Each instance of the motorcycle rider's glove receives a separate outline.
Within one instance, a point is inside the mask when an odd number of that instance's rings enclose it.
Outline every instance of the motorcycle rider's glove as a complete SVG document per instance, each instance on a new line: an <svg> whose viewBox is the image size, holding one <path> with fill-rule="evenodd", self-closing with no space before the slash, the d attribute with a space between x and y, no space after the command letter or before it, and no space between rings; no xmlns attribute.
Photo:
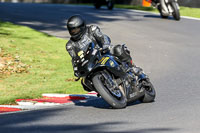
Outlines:
<svg viewBox="0 0 200 133"><path fill-rule="evenodd" d="M101 49L105 50L109 50L110 49L110 45L103 45L103 48Z"/></svg>
<svg viewBox="0 0 200 133"><path fill-rule="evenodd" d="M101 47L101 52L104 53L108 52L110 49L110 45L103 45L102 49Z"/></svg>

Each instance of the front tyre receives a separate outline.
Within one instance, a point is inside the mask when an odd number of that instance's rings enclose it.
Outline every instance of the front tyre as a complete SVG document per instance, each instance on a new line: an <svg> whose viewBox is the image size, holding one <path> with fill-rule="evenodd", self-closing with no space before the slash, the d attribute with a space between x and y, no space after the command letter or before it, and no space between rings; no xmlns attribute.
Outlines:
<svg viewBox="0 0 200 133"><path fill-rule="evenodd" d="M173 13L172 14L175 20L179 21L180 19L180 13L178 8L178 4L176 2L172 2L171 5L173 9Z"/></svg>
<svg viewBox="0 0 200 133"><path fill-rule="evenodd" d="M106 79L110 78L108 77L105 79L105 77L100 74L98 74L94 76L92 80L95 88L96 88L97 91L105 101L113 107L113 108L118 109L125 108L127 104L127 102L126 98L120 90L119 88L117 91L117 93L122 93L120 95L122 96L120 97L115 97L117 96L113 94L116 92L111 92L111 90L107 88L107 86L105 85L105 81Z"/></svg>

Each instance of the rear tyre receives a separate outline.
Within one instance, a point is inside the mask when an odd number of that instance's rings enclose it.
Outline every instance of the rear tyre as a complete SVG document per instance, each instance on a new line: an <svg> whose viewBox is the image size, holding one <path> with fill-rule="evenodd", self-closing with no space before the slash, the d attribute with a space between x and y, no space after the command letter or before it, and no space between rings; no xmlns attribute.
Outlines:
<svg viewBox="0 0 200 133"><path fill-rule="evenodd" d="M121 94L121 97L119 98L115 97L110 91L104 84L104 82L102 78L103 76L100 74L98 74L94 76L92 80L95 88L96 88L97 91L105 101L113 107L113 108L118 109L125 108L127 104L127 102L126 98L122 93L120 89L118 90Z"/></svg>
<svg viewBox="0 0 200 133"><path fill-rule="evenodd" d="M100 9L101 7L101 5L97 3L94 4L96 5L94 5L96 9Z"/></svg>
<svg viewBox="0 0 200 133"><path fill-rule="evenodd" d="M100 9L102 5L102 0L93 0L95 8L98 9Z"/></svg>
<svg viewBox="0 0 200 133"><path fill-rule="evenodd" d="M175 20L179 21L180 19L180 13L176 2L172 2L171 5L173 9L173 13L172 14Z"/></svg>
<svg viewBox="0 0 200 133"><path fill-rule="evenodd" d="M110 10L112 10L114 6L114 3L111 1L107 3L107 8Z"/></svg>
<svg viewBox="0 0 200 133"><path fill-rule="evenodd" d="M144 103L154 102L154 100L156 96L156 92L154 87L150 81L141 81L146 83L142 83L145 84L143 86L145 90L145 95L144 96L140 98L140 101Z"/></svg>

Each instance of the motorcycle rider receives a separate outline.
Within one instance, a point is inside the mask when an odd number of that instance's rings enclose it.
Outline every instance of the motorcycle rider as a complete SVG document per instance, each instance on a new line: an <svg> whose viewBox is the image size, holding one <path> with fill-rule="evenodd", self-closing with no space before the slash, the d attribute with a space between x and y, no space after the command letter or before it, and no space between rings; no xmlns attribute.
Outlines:
<svg viewBox="0 0 200 133"><path fill-rule="evenodd" d="M130 52L125 45L111 45L111 41L109 37L108 36L103 34L98 26L93 25L87 26L83 18L79 15L74 15L69 18L67 22L67 28L71 37L69 41L68 41L66 45L66 49L72 58L72 63L74 71L74 75L77 77L78 77L79 73L76 66L75 60L77 56L77 53L81 50L86 50L87 46L91 43L89 42L94 42L99 49L101 49L101 51L108 52L112 55L116 56L117 57L122 61L127 63L130 67L128 67L133 69L129 70L134 73L139 78L147 78L147 76L143 73L142 69L133 64L132 61L130 54Z"/></svg>

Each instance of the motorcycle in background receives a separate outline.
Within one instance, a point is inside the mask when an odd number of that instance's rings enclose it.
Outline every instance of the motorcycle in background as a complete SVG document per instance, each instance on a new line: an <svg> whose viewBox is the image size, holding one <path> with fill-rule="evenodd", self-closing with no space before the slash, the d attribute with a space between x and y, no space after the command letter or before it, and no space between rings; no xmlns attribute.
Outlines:
<svg viewBox="0 0 200 133"><path fill-rule="evenodd" d="M112 10L114 6L114 1L112 0L94 0L94 5L96 9L100 9L102 5L106 5L109 10Z"/></svg>
<svg viewBox="0 0 200 133"><path fill-rule="evenodd" d="M177 0L151 0L153 1L149 0L147 1L151 1L152 5L152 6L156 7L159 11L162 18L167 18L171 15L173 16L175 20L179 21L180 19L180 14L179 10L180 8L178 4Z"/></svg>

